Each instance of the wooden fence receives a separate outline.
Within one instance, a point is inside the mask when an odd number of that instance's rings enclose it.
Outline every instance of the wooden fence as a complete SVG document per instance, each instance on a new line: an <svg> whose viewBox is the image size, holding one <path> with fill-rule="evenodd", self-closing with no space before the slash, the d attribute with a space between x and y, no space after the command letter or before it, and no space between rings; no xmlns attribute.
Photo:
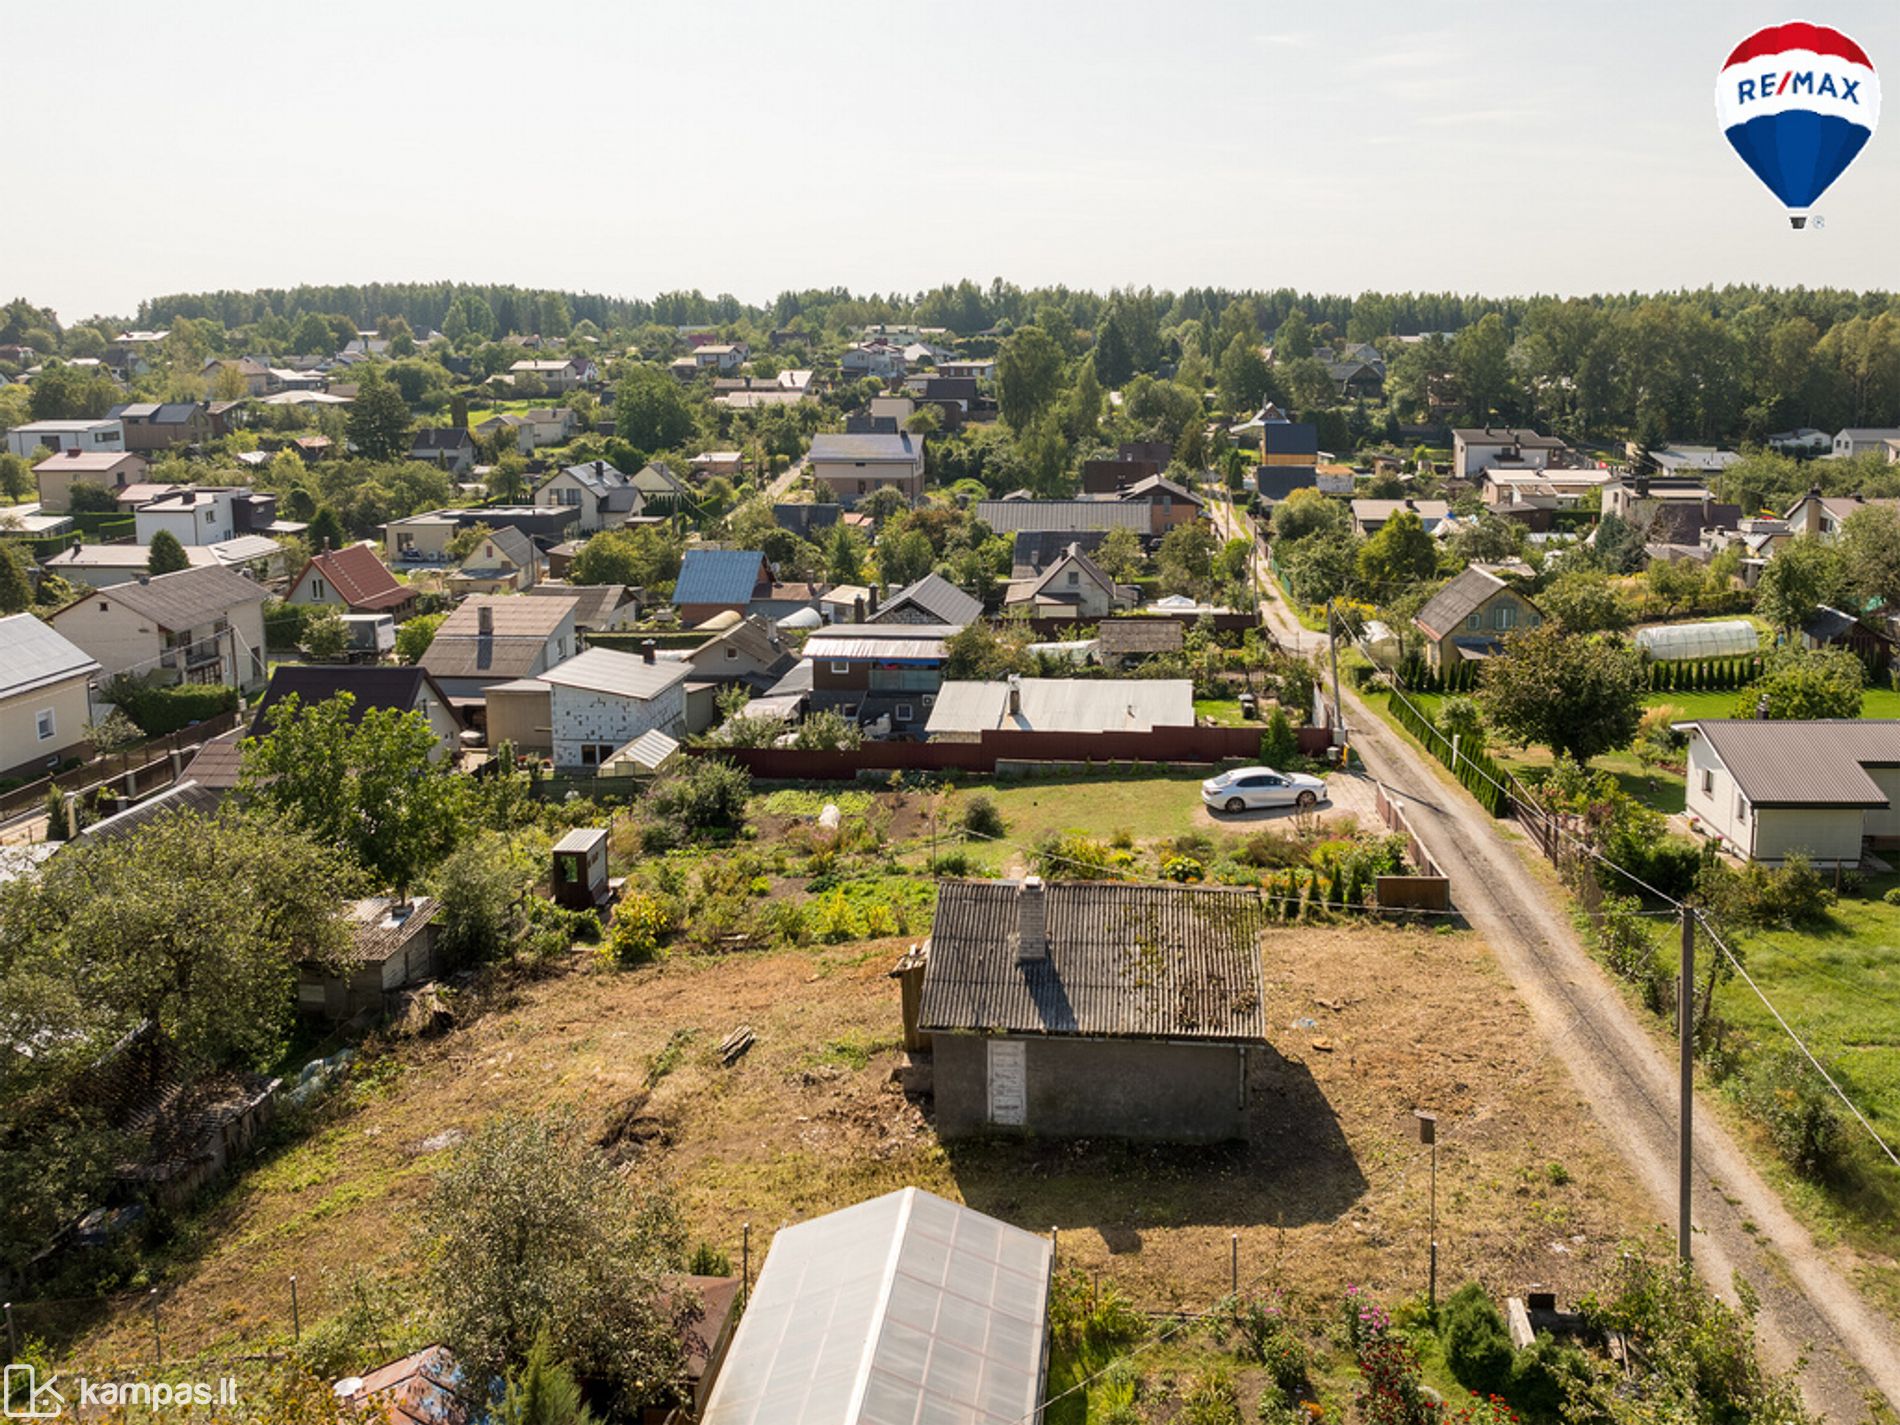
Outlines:
<svg viewBox="0 0 1900 1425"><path fill-rule="evenodd" d="M0 824L36 810L50 792L88 794L105 787L131 800L171 784L176 778L173 753L181 754L237 726L241 715L233 710L123 751L93 760L67 772L42 778L0 794Z"/></svg>
<svg viewBox="0 0 1900 1425"><path fill-rule="evenodd" d="M1376 878L1375 893L1379 905L1397 908L1447 911L1451 909L1450 880L1433 858L1411 824L1401 800L1388 794L1384 786L1375 782L1375 806L1382 823L1390 830L1406 837L1408 857L1420 873L1408 876L1381 876Z"/></svg>

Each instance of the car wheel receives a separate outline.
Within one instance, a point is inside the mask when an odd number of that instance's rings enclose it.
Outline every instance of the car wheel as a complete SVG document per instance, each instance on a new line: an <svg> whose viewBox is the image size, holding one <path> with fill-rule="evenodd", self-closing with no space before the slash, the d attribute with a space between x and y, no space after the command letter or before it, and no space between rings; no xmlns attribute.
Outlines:
<svg viewBox="0 0 1900 1425"><path fill-rule="evenodd" d="M1224 809L1231 814L1237 814L1243 812L1246 808L1246 804L1243 798L1237 796L1228 799Z"/></svg>
<svg viewBox="0 0 1900 1425"><path fill-rule="evenodd" d="M1296 799L1296 805L1302 809L1307 809L1315 805L1317 798L1316 794L1310 790L1301 790Z"/></svg>

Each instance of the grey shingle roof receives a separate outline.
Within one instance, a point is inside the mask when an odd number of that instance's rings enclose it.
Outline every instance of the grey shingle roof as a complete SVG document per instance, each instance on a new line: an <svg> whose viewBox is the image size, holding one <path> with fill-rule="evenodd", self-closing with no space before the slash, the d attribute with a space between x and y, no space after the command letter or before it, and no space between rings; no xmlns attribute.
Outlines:
<svg viewBox="0 0 1900 1425"><path fill-rule="evenodd" d="M1900 766L1900 720L1717 720L1686 723L1701 734L1755 807L1836 806L1885 807L1888 797L1865 768Z"/></svg>
<svg viewBox="0 0 1900 1425"><path fill-rule="evenodd" d="M1153 521L1147 503L1112 500L990 500L978 502L975 509L976 517L998 534L1011 534L1022 531L1104 531L1123 526L1147 534Z"/></svg>
<svg viewBox="0 0 1900 1425"><path fill-rule="evenodd" d="M1265 1028L1259 937L1265 923L1264 903L1254 891L1121 884L1053 883L1037 892L1016 881L950 881L941 884L920 1005L919 1027L932 1030L1264 1042ZM1041 959L1022 958L1023 935L1034 937L1039 922L1047 951ZM1042 915L1025 917L1025 896L1042 896Z"/></svg>
<svg viewBox="0 0 1900 1425"><path fill-rule="evenodd" d="M1467 568L1448 582L1415 615L1416 622L1435 637L1441 638L1462 628L1467 617L1495 593L1507 587L1504 581L1481 569Z"/></svg>
<svg viewBox="0 0 1900 1425"><path fill-rule="evenodd" d="M896 622L902 610L908 605L930 616L929 621L949 625L967 626L982 615L982 605L980 601L933 571L891 595L874 615L868 617L866 623Z"/></svg>
<svg viewBox="0 0 1900 1425"><path fill-rule="evenodd" d="M1104 619L1098 626L1098 638L1101 650L1104 654L1148 654L1180 651L1184 645L1184 627L1177 619Z"/></svg>
<svg viewBox="0 0 1900 1425"><path fill-rule="evenodd" d="M233 608L248 603L265 601L269 594L260 585L220 566L206 566L116 585L86 595L92 599L105 599L119 603L167 630L184 631L225 615Z"/></svg>
<svg viewBox="0 0 1900 1425"><path fill-rule="evenodd" d="M371 708L413 709L426 686L447 707L448 697L421 666L385 667L357 665L284 665L274 668L267 690L257 705L250 732L257 736L269 729L268 714L272 707L294 694L306 708L347 692L353 697L350 720L357 723Z"/></svg>
<svg viewBox="0 0 1900 1425"><path fill-rule="evenodd" d="M764 555L758 551L693 548L685 552L672 598L674 605L705 604L724 604L745 605L751 602L754 591L762 580L769 578L764 572Z"/></svg>
<svg viewBox="0 0 1900 1425"><path fill-rule="evenodd" d="M908 432L860 434L822 433L813 436L809 454L812 461L855 461L915 463L920 457L920 444Z"/></svg>
<svg viewBox="0 0 1900 1425"><path fill-rule="evenodd" d="M89 675L101 666L95 660L34 615L25 613L0 618L0 697L15 696L77 676Z"/></svg>

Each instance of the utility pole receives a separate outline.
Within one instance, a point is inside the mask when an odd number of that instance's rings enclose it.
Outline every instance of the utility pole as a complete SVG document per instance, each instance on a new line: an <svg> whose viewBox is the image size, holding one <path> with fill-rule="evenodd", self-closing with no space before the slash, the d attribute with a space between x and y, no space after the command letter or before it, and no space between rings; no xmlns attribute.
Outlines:
<svg viewBox="0 0 1900 1425"><path fill-rule="evenodd" d="M1678 1258L1687 1264L1692 1258L1691 1196L1693 1157L1694 967L1695 926L1693 909L1684 904L1681 915L1681 956L1678 1003L1679 1053L1680 1057L1678 1175Z"/></svg>
<svg viewBox="0 0 1900 1425"><path fill-rule="evenodd" d="M1337 627L1334 600L1329 597L1327 604L1327 616L1331 669L1333 712L1336 724L1335 737L1342 747L1344 743L1345 721L1340 693L1337 641Z"/></svg>

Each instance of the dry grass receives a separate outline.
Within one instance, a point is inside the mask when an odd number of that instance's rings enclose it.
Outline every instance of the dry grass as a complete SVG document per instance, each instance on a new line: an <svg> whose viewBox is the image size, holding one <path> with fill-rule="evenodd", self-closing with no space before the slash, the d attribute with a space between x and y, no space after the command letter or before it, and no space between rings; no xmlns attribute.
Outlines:
<svg viewBox="0 0 1900 1425"><path fill-rule="evenodd" d="M900 942L724 959L682 959L635 973L570 972L534 984L442 1040L404 1045L329 1108L318 1126L271 1152L191 1223L163 1286L168 1358L266 1349L288 1338L288 1275L299 1274L306 1324L342 1307L356 1268L406 1274L414 1210L449 1142L501 1109L569 1108L610 1139L632 1175L676 1188L697 1236L738 1255L742 1223L751 1222L755 1272L776 1227L912 1182L1037 1230L1060 1228L1062 1258L1111 1273L1146 1307L1203 1304L1227 1288L1231 1233L1239 1233L1242 1279L1268 1273L1291 1291L1331 1292L1354 1280L1396 1294L1424 1287L1427 1162L1415 1143L1413 1108L1438 1111L1441 1283L1477 1276L1496 1289L1543 1282L1567 1293L1595 1280L1621 1240L1653 1228L1646 1209L1482 945L1472 935L1367 926L1274 931L1266 945L1274 1044L1285 1059L1258 1079L1255 1141L1226 1151L1043 1141L940 1145L925 1115L896 1089L898 994L886 973ZM71 1353L89 1364L131 1362L149 1353L145 1319L133 1308L99 1321ZM716 1044L740 1022L758 1032L753 1051L730 1070L717 1064ZM649 1089L652 1068L664 1052L670 1066Z"/></svg>

